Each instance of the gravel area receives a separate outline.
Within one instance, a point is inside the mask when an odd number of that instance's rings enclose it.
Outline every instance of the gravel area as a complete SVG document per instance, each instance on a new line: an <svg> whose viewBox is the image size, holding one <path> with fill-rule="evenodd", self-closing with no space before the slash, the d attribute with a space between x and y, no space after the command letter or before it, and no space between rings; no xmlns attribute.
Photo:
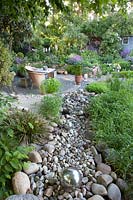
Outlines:
<svg viewBox="0 0 133 200"><path fill-rule="evenodd" d="M13 105L16 107L28 109L36 112L37 110L38 105L40 104L41 100L43 97L44 96L40 94L39 89L34 87L35 88L28 87L26 88L20 87L20 78L16 77L15 77L13 86L16 94L17 100ZM105 77L103 77L99 79L95 78L88 78L87 80L83 80L81 84L82 85L76 85L74 80L74 76L72 75L57 75L57 79L62 83L62 85L60 93L62 94L66 94L66 93L75 91L79 89L83 89L86 85L97 80L103 80L107 78Z"/></svg>

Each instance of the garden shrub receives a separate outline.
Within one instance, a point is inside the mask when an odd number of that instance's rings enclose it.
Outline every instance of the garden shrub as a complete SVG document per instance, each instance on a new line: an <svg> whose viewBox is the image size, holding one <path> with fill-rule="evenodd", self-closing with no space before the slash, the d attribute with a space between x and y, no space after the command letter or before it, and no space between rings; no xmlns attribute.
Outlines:
<svg viewBox="0 0 133 200"><path fill-rule="evenodd" d="M59 80L55 78L51 78L47 79L43 81L42 82L40 86L40 89L41 93L45 94L49 94L58 92L61 86L61 84Z"/></svg>
<svg viewBox="0 0 133 200"><path fill-rule="evenodd" d="M104 93L108 91L109 90L107 86L107 83L105 82L95 82L93 83L89 83L91 84L87 85L85 89L89 92L102 93Z"/></svg>
<svg viewBox="0 0 133 200"><path fill-rule="evenodd" d="M108 73L112 73L113 71L113 64L107 64L103 63L105 64L100 64L100 68L101 70L103 75L106 75Z"/></svg>
<svg viewBox="0 0 133 200"><path fill-rule="evenodd" d="M3 86L7 85L11 85L13 78L13 73L10 72L10 69L12 62L11 54L9 53L8 49L4 47L4 45L0 40L0 84L1 86L5 85Z"/></svg>
<svg viewBox="0 0 133 200"><path fill-rule="evenodd" d="M123 82L121 86L117 81L114 81L113 86L110 91L95 97L91 99L91 103L87 106L86 112L89 113L92 123L92 127L95 131L96 133L95 137L96 141L106 142L106 143L111 150L111 153L108 159L109 162L114 163L114 167L118 168L117 169L123 176L125 178L131 177L132 162L132 158L131 147L133 143L133 139L132 135L133 131L133 104L132 106L133 98L133 90L128 90L125 85L125 88ZM112 161L112 154L114 158Z"/></svg>
<svg viewBox="0 0 133 200"><path fill-rule="evenodd" d="M120 60L120 62L118 59L118 62L121 67L121 70L130 70L130 65L129 61L127 61L123 59L124 60Z"/></svg>
<svg viewBox="0 0 133 200"><path fill-rule="evenodd" d="M66 69L69 74L74 74L73 69L73 65L68 65L67 64Z"/></svg>
<svg viewBox="0 0 133 200"><path fill-rule="evenodd" d="M62 99L58 96L56 95L52 95L54 96L44 96L44 98L42 100L39 111L41 115L42 114L44 117L49 118L54 118L58 117L62 103Z"/></svg>
<svg viewBox="0 0 133 200"><path fill-rule="evenodd" d="M15 135L18 139L19 143L23 141L23 140L27 142L33 142L35 138L36 140L37 135L40 135L45 133L47 136L47 128L46 130L47 122L42 117L37 114L33 113L29 111L14 110L8 114L7 118L3 121L3 125L5 128L9 128L13 131Z"/></svg>

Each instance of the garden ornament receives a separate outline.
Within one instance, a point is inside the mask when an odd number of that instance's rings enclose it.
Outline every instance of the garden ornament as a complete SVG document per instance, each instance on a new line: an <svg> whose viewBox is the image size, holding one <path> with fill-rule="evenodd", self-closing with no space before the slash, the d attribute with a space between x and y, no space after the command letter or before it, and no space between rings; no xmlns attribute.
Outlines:
<svg viewBox="0 0 133 200"><path fill-rule="evenodd" d="M64 187L71 188L75 188L80 186L81 180L81 175L80 173L76 168L72 167L67 167L69 168L65 168L62 173L62 184Z"/></svg>

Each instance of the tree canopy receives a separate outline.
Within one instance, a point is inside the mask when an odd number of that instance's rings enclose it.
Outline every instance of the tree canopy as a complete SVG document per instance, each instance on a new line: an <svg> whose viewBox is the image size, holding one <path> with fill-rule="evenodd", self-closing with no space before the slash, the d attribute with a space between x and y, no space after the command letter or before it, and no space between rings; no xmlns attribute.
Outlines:
<svg viewBox="0 0 133 200"><path fill-rule="evenodd" d="M5 0L1 0L0 3L0 15L3 16L7 16L16 21L17 20L21 18L25 19L29 18L33 23L37 18L46 16L51 12L53 8L57 8L59 10L63 10L64 12L69 10L69 6L71 5L71 6L75 3L76 3L82 8L87 8L88 10L92 10L96 12L101 14L107 10L109 8L107 7L112 7L113 10L116 6L119 6L119 8L125 10L127 7L127 2L128 4L129 0L93 0L95 1L87 0L71 0L67 1L59 0L11 0L9 1ZM68 2L67 4L65 3Z"/></svg>

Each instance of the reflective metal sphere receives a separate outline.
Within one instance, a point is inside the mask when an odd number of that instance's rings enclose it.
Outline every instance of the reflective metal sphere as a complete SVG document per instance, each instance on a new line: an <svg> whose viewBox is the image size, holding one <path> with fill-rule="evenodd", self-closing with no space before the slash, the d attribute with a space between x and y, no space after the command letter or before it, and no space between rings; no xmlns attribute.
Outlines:
<svg viewBox="0 0 133 200"><path fill-rule="evenodd" d="M66 187L72 188L75 187L79 187L81 182L81 175L79 171L75 168L71 167L64 169L62 173L62 185Z"/></svg>

